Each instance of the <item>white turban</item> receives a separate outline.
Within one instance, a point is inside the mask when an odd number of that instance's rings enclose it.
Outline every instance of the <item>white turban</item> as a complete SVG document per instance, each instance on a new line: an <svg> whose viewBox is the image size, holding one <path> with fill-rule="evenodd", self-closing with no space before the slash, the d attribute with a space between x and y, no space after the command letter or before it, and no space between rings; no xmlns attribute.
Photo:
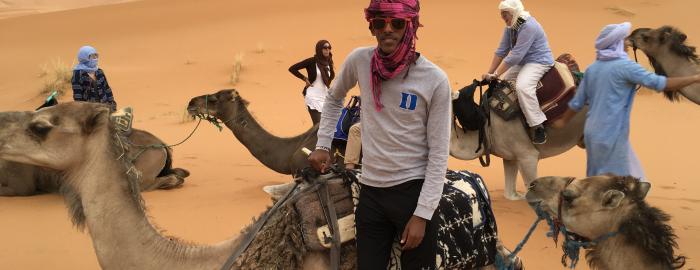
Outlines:
<svg viewBox="0 0 700 270"><path fill-rule="evenodd" d="M528 19L530 16L529 12L525 11L524 6L520 0L502 0L499 5L499 9L503 11L508 11L513 15L513 19L510 26L514 26L518 19L519 18Z"/></svg>
<svg viewBox="0 0 700 270"><path fill-rule="evenodd" d="M597 51L597 60L611 60L626 57L628 56L624 49L624 40L630 33L631 29L631 25L628 21L620 24L611 24L604 27L598 37L595 43L595 47Z"/></svg>

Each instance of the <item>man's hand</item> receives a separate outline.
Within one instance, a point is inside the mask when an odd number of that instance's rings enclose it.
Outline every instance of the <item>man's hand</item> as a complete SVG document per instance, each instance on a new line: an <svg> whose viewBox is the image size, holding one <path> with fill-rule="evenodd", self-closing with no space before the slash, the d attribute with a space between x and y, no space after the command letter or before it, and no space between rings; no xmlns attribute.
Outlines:
<svg viewBox="0 0 700 270"><path fill-rule="evenodd" d="M422 241L425 233L426 220L420 217L416 216L412 216L406 225L402 235L400 243L402 246L402 250L408 250L416 248Z"/></svg>
<svg viewBox="0 0 700 270"><path fill-rule="evenodd" d="M482 75L482 80L487 81L491 81L498 78L499 77L495 74L491 73L487 73Z"/></svg>
<svg viewBox="0 0 700 270"><path fill-rule="evenodd" d="M325 173L330 163L330 155L328 151L321 149L316 149L309 155L308 160L311 166L318 171L322 173Z"/></svg>

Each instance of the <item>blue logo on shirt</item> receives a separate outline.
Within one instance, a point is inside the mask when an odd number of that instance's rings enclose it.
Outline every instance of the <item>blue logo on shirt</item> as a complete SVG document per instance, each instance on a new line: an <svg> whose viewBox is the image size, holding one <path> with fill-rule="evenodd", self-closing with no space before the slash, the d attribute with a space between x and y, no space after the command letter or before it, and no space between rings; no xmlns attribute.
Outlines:
<svg viewBox="0 0 700 270"><path fill-rule="evenodd" d="M402 100L400 106L400 108L410 110L414 110L416 109L417 101L418 97L416 96L418 95L401 92L402 98Z"/></svg>

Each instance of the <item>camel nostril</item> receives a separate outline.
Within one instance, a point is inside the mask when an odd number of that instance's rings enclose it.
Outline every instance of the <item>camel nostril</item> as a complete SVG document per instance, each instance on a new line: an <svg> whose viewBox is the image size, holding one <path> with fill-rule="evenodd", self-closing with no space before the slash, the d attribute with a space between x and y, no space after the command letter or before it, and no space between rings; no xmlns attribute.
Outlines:
<svg viewBox="0 0 700 270"><path fill-rule="evenodd" d="M534 190L534 189L536 186L536 182L533 182L529 184L528 189L530 191Z"/></svg>

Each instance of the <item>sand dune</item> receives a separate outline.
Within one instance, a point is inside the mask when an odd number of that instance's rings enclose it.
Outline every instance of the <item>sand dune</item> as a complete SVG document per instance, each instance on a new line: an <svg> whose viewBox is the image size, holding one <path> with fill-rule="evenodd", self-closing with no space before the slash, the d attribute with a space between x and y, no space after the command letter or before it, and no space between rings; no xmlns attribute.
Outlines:
<svg viewBox="0 0 700 270"><path fill-rule="evenodd" d="M331 40L337 69L352 48L374 44L361 13L367 1L305 1L179 0L149 0L108 5L124 1L93 0L18 1L0 0L0 37L0 111L34 109L43 97L37 94L44 80L38 77L42 65L58 58L67 63L72 62L80 45L91 44L101 53L100 64L105 71L120 106L133 106L136 116L136 127L149 130L168 142L181 141L196 124L182 121L185 106L191 97L233 86L251 103L250 108L262 125L274 134L288 136L303 132L311 125L300 92L303 84L286 71L290 65L313 54L313 46L318 39ZM234 235L270 202L260 188L264 185L288 181L289 177L264 169L228 131L219 132L212 126L203 126L188 142L174 149L176 166L189 169L193 174L182 189L146 193L145 199L153 221L170 234L197 243L213 243ZM687 102L672 104L658 95L640 95L633 110L632 142L654 186L648 201L673 215L672 223L679 237L680 253L690 256L689 267L700 268L700 223L699 178L696 174L700 108ZM89 236L72 228L61 199L55 194L26 198L0 198L0 269L97 269L98 265ZM555 54L572 52L584 68L594 59L593 40L603 25L628 20L638 27L678 26L687 33L691 44L700 45L700 34L695 18L700 2L683 0L599 0L556 2L541 0L527 0L529 10L545 27ZM502 30L495 1L423 1L421 22L426 26L419 31L418 50L446 70L455 89L485 72ZM489 182L501 235L507 245L514 247L535 217L526 203L503 200L503 168L497 160L490 168L481 168L477 162L450 159L450 168L477 171ZM564 269L559 262L561 250L545 237L543 226L534 235L522 253L527 269ZM585 154L579 148L540 163L540 175L585 175ZM237 55L242 57L241 80L234 86L228 81ZM578 269L588 269L582 262Z"/></svg>

